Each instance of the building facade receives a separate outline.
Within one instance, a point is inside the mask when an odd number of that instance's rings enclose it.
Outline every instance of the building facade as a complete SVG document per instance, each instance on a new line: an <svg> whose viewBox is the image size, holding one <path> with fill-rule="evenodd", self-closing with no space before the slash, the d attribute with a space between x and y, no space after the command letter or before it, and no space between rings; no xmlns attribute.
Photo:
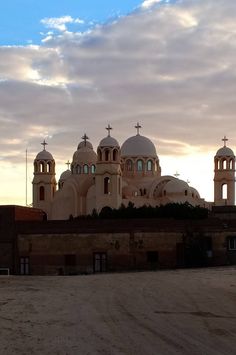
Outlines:
<svg viewBox="0 0 236 355"><path fill-rule="evenodd" d="M50 220L66 220L71 217L91 214L95 211L99 213L104 207L119 208L123 203L126 207L130 201L137 207L145 205L154 206L177 202L182 203L187 202L194 206L207 206L211 205L201 198L197 190L186 182L173 176L162 175L160 163L155 146L150 139L140 134L141 125L136 124L137 134L129 138L120 146L118 142L110 133L112 128L108 125L108 135L101 140L96 153L85 134L73 155L72 162L61 176L58 182L58 190L55 178L55 161L52 155L45 148L46 142L43 143L44 149L38 153L34 161L33 198L33 207L43 209ZM216 178L215 184L221 179ZM234 171L231 171L231 179Z"/></svg>

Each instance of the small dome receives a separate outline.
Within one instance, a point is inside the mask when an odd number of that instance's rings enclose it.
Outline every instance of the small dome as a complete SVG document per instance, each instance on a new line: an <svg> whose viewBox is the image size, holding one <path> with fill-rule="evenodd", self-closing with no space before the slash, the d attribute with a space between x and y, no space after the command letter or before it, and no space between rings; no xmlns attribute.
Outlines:
<svg viewBox="0 0 236 355"><path fill-rule="evenodd" d="M217 157L230 156L234 157L234 152L229 147L225 146L224 146L218 150L216 154Z"/></svg>
<svg viewBox="0 0 236 355"><path fill-rule="evenodd" d="M173 178L173 180L169 181L165 186L165 188L164 188L167 194L170 193L170 194L181 193L185 194L186 189L188 192L189 188L189 185L184 181L179 179Z"/></svg>
<svg viewBox="0 0 236 355"><path fill-rule="evenodd" d="M99 146L100 147L119 147L119 144L116 139L110 136L108 136L104 138L100 141Z"/></svg>
<svg viewBox="0 0 236 355"><path fill-rule="evenodd" d="M80 142L77 148L77 150L82 149L80 148L85 148L85 147L90 149L94 149L93 148L92 144L88 141L84 142L86 141L81 141L83 142Z"/></svg>
<svg viewBox="0 0 236 355"><path fill-rule="evenodd" d="M42 151L38 153L35 159L38 160L54 160L53 157L50 152L46 151L47 150L42 150Z"/></svg>
<svg viewBox="0 0 236 355"><path fill-rule="evenodd" d="M142 136L138 134L138 135L128 138L123 144L121 148L121 156L132 156L137 157L135 156L153 157L157 157L156 149L155 146L152 141L148 138L144 136Z"/></svg>
<svg viewBox="0 0 236 355"><path fill-rule="evenodd" d="M73 156L73 162L71 163L78 163L82 164L89 163L96 163L97 159L97 156L93 149L93 147L91 143L87 141L85 145L85 142L83 141L81 142L80 142L78 146L78 150L76 151L75 152Z"/></svg>
<svg viewBox="0 0 236 355"><path fill-rule="evenodd" d="M59 181L65 181L71 176L71 172L69 169L65 171L61 174Z"/></svg>

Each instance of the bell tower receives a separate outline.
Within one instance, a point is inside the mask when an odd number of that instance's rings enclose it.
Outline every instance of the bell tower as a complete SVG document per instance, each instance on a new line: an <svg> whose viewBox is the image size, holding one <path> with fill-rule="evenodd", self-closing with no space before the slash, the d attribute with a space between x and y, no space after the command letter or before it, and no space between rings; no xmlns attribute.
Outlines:
<svg viewBox="0 0 236 355"><path fill-rule="evenodd" d="M97 149L97 154L98 156L97 161L95 178L96 186L96 209L99 213L103 207L119 208L121 204L122 200L122 182L120 158L120 147L118 141L109 135L112 128L109 124L107 128L108 136L102 139Z"/></svg>
<svg viewBox="0 0 236 355"><path fill-rule="evenodd" d="M55 167L55 162L53 156L44 148L47 144L44 139L43 145L43 150L38 153L34 161L34 176L32 184L33 184L33 207L41 209L46 213L48 217L50 217L51 209L51 204L54 194L56 190Z"/></svg>
<svg viewBox="0 0 236 355"><path fill-rule="evenodd" d="M214 172L214 203L216 206L231 205L235 205L235 157L234 152L230 148L225 145L228 140L225 136L222 140L224 143L223 147L218 150L214 158L214 163L215 167Z"/></svg>

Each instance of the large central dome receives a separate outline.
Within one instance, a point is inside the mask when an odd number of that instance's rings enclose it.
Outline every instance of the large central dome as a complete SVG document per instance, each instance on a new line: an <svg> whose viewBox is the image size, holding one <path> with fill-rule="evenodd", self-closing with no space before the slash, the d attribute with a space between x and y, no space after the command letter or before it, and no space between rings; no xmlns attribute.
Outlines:
<svg viewBox="0 0 236 355"><path fill-rule="evenodd" d="M157 157L156 149L154 145L151 140L144 136L138 134L135 136L133 136L127 139L123 144L121 148L121 156L131 156L136 157L134 156L153 157Z"/></svg>

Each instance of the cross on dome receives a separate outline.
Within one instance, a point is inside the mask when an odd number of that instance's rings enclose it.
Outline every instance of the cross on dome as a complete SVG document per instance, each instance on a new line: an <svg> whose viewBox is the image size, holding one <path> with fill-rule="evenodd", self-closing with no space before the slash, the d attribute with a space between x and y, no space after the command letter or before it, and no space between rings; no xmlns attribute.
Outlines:
<svg viewBox="0 0 236 355"><path fill-rule="evenodd" d="M40 144L44 146L44 150L45 150L45 146L49 144L47 142L46 144L45 138L44 141Z"/></svg>
<svg viewBox="0 0 236 355"><path fill-rule="evenodd" d="M221 140L224 142L224 147L226 147L226 143L228 140L226 136L223 136L225 137Z"/></svg>
<svg viewBox="0 0 236 355"><path fill-rule="evenodd" d="M67 165L68 171L70 167L70 161L68 159L67 163L64 163Z"/></svg>
<svg viewBox="0 0 236 355"><path fill-rule="evenodd" d="M85 147L86 145L86 143L89 138L86 134L86 133L81 137L84 141L85 143Z"/></svg>
<svg viewBox="0 0 236 355"><path fill-rule="evenodd" d="M180 174L176 171L176 173L174 175L177 179L179 175L180 177Z"/></svg>
<svg viewBox="0 0 236 355"><path fill-rule="evenodd" d="M139 131L141 127L142 129L142 127L139 123L138 121L137 124L135 127L137 130L137 135L139 135Z"/></svg>
<svg viewBox="0 0 236 355"><path fill-rule="evenodd" d="M108 136L110 136L110 131L113 129L110 125L109 123L107 128L106 126L106 130L108 131Z"/></svg>

